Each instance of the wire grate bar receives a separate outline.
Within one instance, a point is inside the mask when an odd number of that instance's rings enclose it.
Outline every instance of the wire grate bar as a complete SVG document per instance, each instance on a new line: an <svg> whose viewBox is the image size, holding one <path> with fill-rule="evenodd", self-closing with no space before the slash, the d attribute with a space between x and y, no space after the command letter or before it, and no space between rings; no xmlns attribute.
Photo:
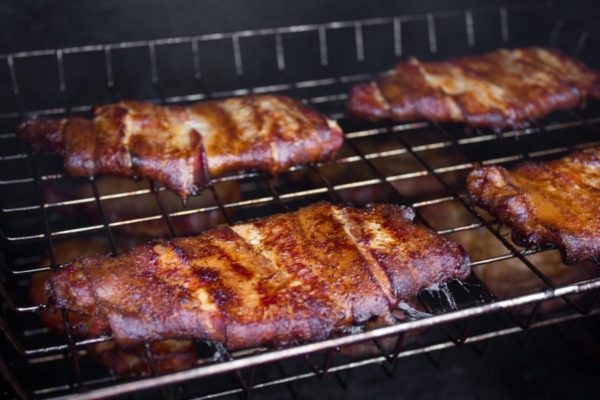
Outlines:
<svg viewBox="0 0 600 400"><path fill-rule="evenodd" d="M75 385L79 390L83 390L81 371L78 354L76 350L75 341L73 336L71 327L66 310L62 307L61 312L62 325L66 339L70 357L69 358L70 364L67 365L75 376ZM48 216L45 209L42 206L41 211L44 230L44 236L51 262L50 269L55 270L57 266L55 250L50 228ZM32 169L35 182L36 194L41 206L44 202L44 199L37 166L31 154L31 150L28 146L30 164ZM68 385L73 386L73 384L70 380Z"/></svg>
<svg viewBox="0 0 600 400"><path fill-rule="evenodd" d="M587 118L583 118L576 113L572 114L577 118L572 121L548 124L546 126L537 124L533 127L520 130L515 130L503 132L499 134L485 134L459 139L456 141L461 145L494 141L500 138L504 139L518 137L536 133L549 132L583 126L591 127L600 123L600 117ZM389 132L389 128L375 128L369 129L352 131L345 134L345 139L351 139L374 136ZM432 125L427 122L419 122L417 123L406 123L394 124L392 128L392 132L398 132L429 127ZM429 143L422 148L417 146L413 147L419 151L430 149L434 146L438 148L449 147L453 145L451 141ZM16 153L0 157L0 162L17 160L28 157L26 153ZM6 185L20 183L32 182L34 178L23 178L16 180L8 180L0 181L0 185ZM66 174L62 174L43 175L39 176L41 180L55 180L65 178ZM226 179L235 179L241 177L234 175L226 178L216 178L212 180L216 182ZM347 159L339 159L333 162L345 162ZM294 167L290 170L295 170L303 167Z"/></svg>
<svg viewBox="0 0 600 400"><path fill-rule="evenodd" d="M473 309L463 309L433 316L419 320L407 322L356 334L290 348L262 353L249 357L179 372L156 378L115 385L79 395L75 398L84 399L106 397L133 392L185 381L234 371L246 368L252 365L258 365L269 363L359 342L380 338L428 326L433 326L459 319L475 316ZM600 289L600 279L596 279L541 292L486 304L477 308L476 314L487 314L509 308L530 304L551 298L580 293ZM520 327L508 328L470 337L466 342L471 343L509 334L520 332ZM399 357L404 357L429 351L434 351L452 347L455 345L451 341L422 348L401 352ZM354 362L330 368L330 372L337 372L341 370L374 363L385 362L385 357L380 356L369 360ZM572 314L567 316L534 323L531 328L546 326L551 324L584 317L582 315ZM314 372L307 376L315 376ZM597 312L589 314L594 316ZM258 388L257 384L254 389Z"/></svg>
<svg viewBox="0 0 600 400"><path fill-rule="evenodd" d="M170 238L177 237L176 233L172 223L170 215L167 213L163 203L160 198L159 192L154 181L150 181L150 189L157 204L159 208L164 221L167 226Z"/></svg>
<svg viewBox="0 0 600 400"><path fill-rule="evenodd" d="M184 36L147 40L142 40L126 42L118 42L94 45L75 46L52 49L47 49L0 54L0 59L11 57L16 58L23 58L53 55L60 49L64 54L69 54L102 51L107 48L111 50L116 49L125 49L147 47L149 42L154 42L156 46L160 46L190 43L194 41L213 41L229 39L234 37L243 38L262 36L269 36L277 34L290 34L323 30L334 30L354 27L357 22L365 26L371 26L391 24L395 18L399 19L404 22L427 20L429 16L437 18L451 18L463 16L465 10L450 10L433 13L399 15L387 17L381 17L341 21L335 21L318 24L308 24L230 32L212 33L190 36ZM503 40L508 43L508 10L519 11L534 9L544 10L553 6L549 3L542 4L536 2L504 6L479 7L471 10L471 12L484 14L496 12L500 12Z"/></svg>
<svg viewBox="0 0 600 400"><path fill-rule="evenodd" d="M426 168L420 171L397 175L379 177L375 179L360 181L332 186L331 190L336 191L352 188L359 188L374 185L384 181L389 183L421 176L433 175L433 176L448 172L467 170L472 167L472 163L449 167L436 168L430 171ZM271 196L228 203L217 202L217 206L210 206L176 212L165 213L168 218L199 213L204 213L219 210L226 214L225 209L268 203L277 199ZM102 224L59 231L54 231L50 233L52 237L59 237L88 232L100 231L107 228ZM326 192L330 190L325 184L325 186L308 190L286 193L279 196L280 200L300 198ZM162 213L146 217L108 223L109 228L158 220L166 217ZM521 154L510 157L483 161L482 165L493 165L521 160L524 158ZM475 229L482 225L472 224L453 228L437 230L439 234L445 235L456 232ZM423 202L409 204L414 208L419 208L424 206L452 200L458 197L454 196L444 197ZM43 240L44 234L19 237L5 237L9 241L20 241ZM531 157L539 157L556 152L551 149L542 153L532 154ZM39 269L26 270L25 272L19 272L15 269L11 269L12 273L16 274L23 273L38 272ZM583 148L598 144L594 142L586 146L577 146ZM559 147L560 152L567 151L565 147ZM214 188L209 189L214 192ZM538 252L543 250L539 248Z"/></svg>
<svg viewBox="0 0 600 400"><path fill-rule="evenodd" d="M535 127L522 130L517 130L504 132L498 135L494 134L486 134L457 140L458 145L464 145L494 141L499 138L510 138L528 135L542 132L540 127ZM552 132L582 126L594 126L600 123L600 117L596 117L585 119L579 118L574 121L555 123L543 126L543 130L547 132ZM390 129L382 128L375 128L350 132L345 135L346 139L351 139L375 136L380 134L387 133ZM406 130L424 128L430 126L426 121L422 123L400 124L392 126L392 132L401 132ZM452 141L444 141L413 147L413 150L418 151L429 150L433 148L441 148L450 147L454 145ZM213 182L220 182L245 178L257 176L256 172L241 174L218 178L213 178ZM33 178L21 178L17 179L0 181L0 186L4 185L19 184L33 182ZM63 179L67 177L66 174L62 174L41 175L40 180L45 181ZM365 153L366 158L390 155L399 155L407 150L399 149L394 153ZM335 163L342 163L358 161L361 157L347 157L332 161ZM101 196L103 200L123 196L129 195L128 192L105 196ZM18 159L27 157L26 153L17 153L5 157ZM303 166L298 166L290 168L290 171L295 171L304 168ZM148 191L135 191L130 194L144 194L149 193ZM91 197L77 200L75 201L96 201ZM2 208L2 212L12 212L14 208ZM55 203L48 203L47 207L55 206ZM20 210L17 206L14 211Z"/></svg>
<svg viewBox="0 0 600 400"><path fill-rule="evenodd" d="M277 385L288 384L302 380L317 377L313 371L301 374L291 375L284 370L280 369L282 377L271 381L258 383L253 386L253 390L257 390ZM428 354L451 348L455 345L450 341L431 345L417 349L406 350L401 352L397 358L404 358L414 356L420 354ZM516 334L522 331L517 327L512 327L489 333L471 336L467 341L467 344L482 342L492 339ZM589 316L582 316L575 314L556 317L546 320L536 322L531 326L530 330L550 327L559 324L580 320ZM385 356L377 356L349 364L337 366L333 366L329 371L336 373L364 366L381 363L386 361ZM232 389L203 396L195 397L191 397L195 400L205 400L229 396L242 393L242 389ZM49 394L67 390L67 386L57 386L35 391L35 395ZM108 377L97 380L84 382L88 386L100 383L113 382L114 378ZM600 310L595 310L590 316L594 316L600 314ZM278 361L277 365L282 366Z"/></svg>

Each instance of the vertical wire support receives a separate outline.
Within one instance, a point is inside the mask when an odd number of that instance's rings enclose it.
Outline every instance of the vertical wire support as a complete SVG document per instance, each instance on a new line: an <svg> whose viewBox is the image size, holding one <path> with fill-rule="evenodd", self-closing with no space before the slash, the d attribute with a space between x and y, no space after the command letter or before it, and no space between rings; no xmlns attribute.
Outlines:
<svg viewBox="0 0 600 400"><path fill-rule="evenodd" d="M95 177L91 176L88 180L91 185L96 204L100 211L101 216L106 235L108 239L111 250L113 256L117 256L118 252L113 234L104 208L98 192L97 185L95 181ZM153 375L158 376L152 350L149 343L145 341L144 348L147 359ZM161 387L161 397L166 400L167 397L164 387Z"/></svg>
<svg viewBox="0 0 600 400"><path fill-rule="evenodd" d="M400 17L393 17L393 34L394 52L395 57L401 57L403 53L402 40L402 23Z"/></svg>
<svg viewBox="0 0 600 400"><path fill-rule="evenodd" d="M44 235L46 239L50 257L51 263L50 267L51 271L55 271L57 267L56 255L48 217L43 197L40 175L32 154L30 146L28 146L28 157L32 169L36 190L44 227ZM70 364L74 373L77 386L79 390L84 390L79 359L79 355L76 348L71 326L69 321L68 314L64 306L61 311L62 322L69 350L70 358ZM74 386L69 381L69 386Z"/></svg>
<svg viewBox="0 0 600 400"><path fill-rule="evenodd" d="M112 255L116 256L118 252L115 240L107 217L101 200L99 194L96 182L95 183L95 178L96 177L92 176L87 179L92 189L93 195L97 206L100 211L102 222L111 250Z"/></svg>
<svg viewBox="0 0 600 400"><path fill-rule="evenodd" d="M194 81L197 87L199 92L202 94L202 98L206 98L209 97L203 82L203 77L201 63L201 58L198 38L192 38L191 43L191 47L192 63L194 74Z"/></svg>
<svg viewBox="0 0 600 400"><path fill-rule="evenodd" d="M158 71L156 55L156 47L154 42L149 42L148 45L148 49L150 61L151 71L151 75L152 83L155 85L159 83Z"/></svg>
<svg viewBox="0 0 600 400"><path fill-rule="evenodd" d="M154 42L149 42L148 47L150 61L152 80L153 87L160 100L161 104L165 104L165 100L161 93L159 83L160 85L158 66L156 51L156 47ZM150 190L160 210L162 217L166 224L170 239L176 236L174 228L171 219L166 210L160 198L155 180L150 180L149 184L150 186Z"/></svg>
<svg viewBox="0 0 600 400"><path fill-rule="evenodd" d="M279 71L283 71L286 69L285 56L283 41L282 35L280 32L276 32L274 38L275 36L275 43L276 57L277 67Z"/></svg>
<svg viewBox="0 0 600 400"><path fill-rule="evenodd" d="M165 102L164 96L162 96L160 88L160 83L156 50L155 42L152 41L148 43L148 51L150 64L152 85L155 92L160 100L161 104L164 104Z"/></svg>
<svg viewBox="0 0 600 400"><path fill-rule="evenodd" d="M233 225L233 221L231 219L225 208L225 207L212 183L209 183L208 187L218 207L226 222L229 226Z"/></svg>
<svg viewBox="0 0 600 400"><path fill-rule="evenodd" d="M156 377L159 376L157 365L153 353L150 342L144 342L144 353L148 363L152 376ZM161 398L165 400L169 397L167 394L166 388L164 385L160 387Z"/></svg>
<svg viewBox="0 0 600 400"><path fill-rule="evenodd" d="M22 119L25 113L23 103L21 98L17 75L13 56L9 55L7 58L7 63L11 82L11 86L15 100L17 104L19 110L19 114Z"/></svg>
<svg viewBox="0 0 600 400"><path fill-rule="evenodd" d="M362 24L359 22L354 23L354 32L355 42L356 56L357 60L361 62L365 60L364 41Z"/></svg>
<svg viewBox="0 0 600 400"><path fill-rule="evenodd" d="M322 172L319 167L314 165L310 165L309 168L315 172L318 176L321 181L326 187L331 201L337 204L342 203L342 198L332 185L329 180Z"/></svg>
<svg viewBox="0 0 600 400"><path fill-rule="evenodd" d="M561 33L564 24L564 20L563 18L559 18L555 24L552 30L548 41L548 45L552 47L553 46L555 46Z"/></svg>
<svg viewBox="0 0 600 400"><path fill-rule="evenodd" d="M456 347L461 347L467 339L473 323L474 319L472 318L467 320L467 323L463 329L463 332L461 336L457 337L453 334L447 326L450 326L450 323L446 324L442 324L438 326L440 329ZM431 314L435 314L436 312L427 302L423 300L421 296L417 295L417 298L420 304ZM443 304L441 309L444 310Z"/></svg>
<svg viewBox="0 0 600 400"><path fill-rule="evenodd" d="M261 179L267 188L269 192L278 206L284 212L285 212L289 211L287 205L284 203L279 194L274 188L270 178L267 174L263 172L259 172L259 175Z"/></svg>
<svg viewBox="0 0 600 400"><path fill-rule="evenodd" d="M298 398L298 390L293 387L291 383L287 382L285 385L292 399L294 400ZM276 366L282 378L286 378L289 376L288 375L280 361L275 363Z"/></svg>
<svg viewBox="0 0 600 400"><path fill-rule="evenodd" d="M497 301L498 297L477 274L472 271L469 278L471 280L482 289L484 295L486 295L492 301ZM526 328L525 324L521 323L519 319L515 317L509 309L504 309L504 311L511 320L513 322L522 329L525 330ZM487 300L481 299L483 301L488 302Z"/></svg>
<svg viewBox="0 0 600 400"><path fill-rule="evenodd" d="M437 36L435 24L435 20L433 14L429 13L426 15L427 25L429 48L431 53L437 53L438 49L437 44Z"/></svg>
<svg viewBox="0 0 600 400"><path fill-rule="evenodd" d="M357 147L351 140L346 140L346 142L361 159L384 185L386 185L397 197L400 203L407 206L410 206L402 194L387 178L373 163L370 159L366 158L364 152ZM429 223L426 219L422 217L420 213L416 209L415 211L416 219L428 228L433 230L432 226Z"/></svg>
<svg viewBox="0 0 600 400"><path fill-rule="evenodd" d="M73 336L72 328L66 308L62 307L61 310L61 314L69 348L71 363L78 386L79 390L85 390L81 373L81 367L79 361L79 355L75 343L75 339ZM60 50L56 50L56 57L59 81L59 90L63 97L65 104L65 109L68 115L70 112L70 104L66 91L67 87L64 66L63 52ZM56 269L55 251L52 244L51 234L49 228L49 224L45 224L49 239L51 255L54 254L54 258L52 258L52 264ZM42 198L41 185L39 185L38 190L40 194L40 198ZM47 221L47 215L44 211L43 213L45 221ZM43 199L39 206L44 209ZM39 177L36 169L34 175Z"/></svg>
<svg viewBox="0 0 600 400"><path fill-rule="evenodd" d="M239 383L244 394L244 399L251 399L252 395L252 391L254 387L254 383L256 376L256 367L252 367L250 371L250 377L249 382L245 379L240 369L236 369L233 374ZM215 350L215 355L219 354L217 360L222 362L225 361L232 361L235 359L223 344L218 342L213 342L214 350Z"/></svg>
<svg viewBox="0 0 600 400"><path fill-rule="evenodd" d="M577 42L573 51L573 56L577 56L580 54L584 47L589 34L586 30L579 35Z"/></svg>
<svg viewBox="0 0 600 400"><path fill-rule="evenodd" d="M500 11L500 20L501 36L502 40L504 43L508 43L510 41L510 37L508 19L508 12L506 8L501 6Z"/></svg>
<svg viewBox="0 0 600 400"><path fill-rule="evenodd" d="M177 236L174 228L172 222L170 215L167 213L165 208L160 198L160 194L159 194L155 180L150 180L149 185L150 183L150 189L157 204L161 213L162 217L165 222L167 226L170 238L173 238Z"/></svg>
<svg viewBox="0 0 600 400"><path fill-rule="evenodd" d="M333 360L334 352L337 351L335 348L330 348L326 353L324 362L322 367L320 367L313 362L308 354L304 356L304 359L311 370L320 381L326 378L333 364ZM343 390L347 390L347 382L342 379L339 374L334 372L333 375L335 380L342 389Z"/></svg>
<svg viewBox="0 0 600 400"><path fill-rule="evenodd" d="M318 379L322 380L326 377L333 362L333 353L336 349L329 349L326 354L324 362L322 367L320 367L313 362L310 358L310 354L305 354L304 358L307 363L309 367L317 377Z"/></svg>
<svg viewBox="0 0 600 400"><path fill-rule="evenodd" d="M390 365L394 368L398 361L398 355L400 354L404 341L405 337L405 333L402 333L397 336L391 353L389 353L387 349L382 344L380 339L374 339L373 342L382 355Z"/></svg>
<svg viewBox="0 0 600 400"><path fill-rule="evenodd" d="M65 105L65 109L67 113L70 113L70 103L67 91L66 78L65 74L64 61L64 55L62 50L57 50L56 53L57 66L58 70L59 84L59 90L64 99Z"/></svg>
<svg viewBox="0 0 600 400"><path fill-rule="evenodd" d="M202 78L200 59L199 45L198 40L195 38L191 40L192 58L193 63L194 79L199 82Z"/></svg>
<svg viewBox="0 0 600 400"><path fill-rule="evenodd" d="M328 54L327 33L325 27L321 25L318 29L319 50L321 66L325 66L329 65Z"/></svg>
<svg viewBox="0 0 600 400"><path fill-rule="evenodd" d="M244 74L242 56L240 44L240 40L239 35L235 34L232 37L232 44L234 60L235 69L238 76L242 76Z"/></svg>
<svg viewBox="0 0 600 400"><path fill-rule="evenodd" d="M15 96L19 96L20 92L17 78L16 71L14 63L14 59L12 55L9 55L6 60L8 65L10 78L11 78L11 85L13 93Z"/></svg>
<svg viewBox="0 0 600 400"><path fill-rule="evenodd" d="M110 98L114 101L117 97L115 91L115 87L114 80L112 59L111 48L108 46L104 46L104 50L103 52L104 56L105 72L106 86L109 93Z"/></svg>
<svg viewBox="0 0 600 400"><path fill-rule="evenodd" d="M470 10L466 10L465 13L465 25L467 37L467 43L469 47L474 47L475 45L475 38L474 21L472 12Z"/></svg>

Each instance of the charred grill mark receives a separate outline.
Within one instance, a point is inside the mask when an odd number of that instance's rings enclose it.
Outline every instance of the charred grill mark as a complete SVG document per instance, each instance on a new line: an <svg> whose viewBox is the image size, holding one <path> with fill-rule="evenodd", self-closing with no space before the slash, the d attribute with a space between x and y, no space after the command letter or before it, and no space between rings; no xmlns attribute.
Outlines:
<svg viewBox="0 0 600 400"><path fill-rule="evenodd" d="M218 272L212 269L203 267L197 267L193 269L195 274L198 277L201 282L213 283L218 281L219 280L219 276Z"/></svg>
<svg viewBox="0 0 600 400"><path fill-rule="evenodd" d="M372 275L367 262L346 233L343 226L333 218L331 205L323 203L314 207L319 207L319 211L298 216L300 228L303 236L308 239L305 247L310 251L308 257L315 260L322 266L324 274L321 276L328 282L332 282L332 295L337 296L349 305L352 311L351 318L357 323L362 323L370 312L380 315L385 314L389 307L384 293L376 280Z"/></svg>
<svg viewBox="0 0 600 400"><path fill-rule="evenodd" d="M275 270L286 275L290 286L301 288L309 292L312 297L321 299L324 305L334 301L329 294L329 283L321 279L316 272L321 266L314 260L306 257L302 251L303 243L300 239L302 235L298 227L300 226L297 219L297 215L290 214L285 216L278 216L253 223L257 231L245 232L235 231L247 244L266 259ZM255 240L249 240L251 236L261 236Z"/></svg>
<svg viewBox="0 0 600 400"><path fill-rule="evenodd" d="M413 265L411 257L404 257L402 266L398 266L394 259L393 252L399 252L402 254L406 254L402 244L410 241L414 239L407 235L401 230L392 228L385 220L381 221L377 218L375 220L381 230L392 236L398 244L394 247L394 251L375 244L375 237L377 233L364 227L360 217L350 214L349 218L353 219L360 228L365 242L366 249L377 262L379 262L389 281L391 288L395 294L394 301L400 296L400 290L398 282L400 281L403 286L412 288L417 287L418 276ZM409 275L402 274L402 270L407 270ZM401 279L397 278L400 273ZM393 269L397 270L395 275Z"/></svg>
<svg viewBox="0 0 600 400"><path fill-rule="evenodd" d="M368 246L373 239L373 235L366 232L361 225L356 223L351 217L345 215L344 210L337 212L334 209L333 217L339 222L348 238L353 242L357 250L363 258L370 274L388 300L390 307L394 305L396 297L387 271L380 261ZM358 234L358 235L353 234L353 231Z"/></svg>
<svg viewBox="0 0 600 400"><path fill-rule="evenodd" d="M232 303L237 303L237 297L234 291L227 287L222 285L212 285L209 290L212 298L218 307L225 308L232 307Z"/></svg>
<svg viewBox="0 0 600 400"><path fill-rule="evenodd" d="M251 108L252 112L252 119L256 128L259 132L263 131L265 123L265 119L261 110L259 106L259 102L255 96L249 96L244 98L243 102L247 104Z"/></svg>

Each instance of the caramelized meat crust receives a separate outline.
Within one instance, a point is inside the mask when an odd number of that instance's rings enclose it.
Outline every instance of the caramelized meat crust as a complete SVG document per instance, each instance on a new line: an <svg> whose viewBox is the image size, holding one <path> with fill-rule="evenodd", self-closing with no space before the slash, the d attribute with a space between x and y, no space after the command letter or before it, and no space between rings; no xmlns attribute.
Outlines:
<svg viewBox="0 0 600 400"><path fill-rule="evenodd" d="M125 348L112 341L93 344L87 347L91 357L116 373L123 376L147 375L152 372L147 356L144 345ZM164 340L151 343L151 352L157 372L162 374L187 369L194 365L196 361L196 346L194 340ZM111 251L108 243L104 238L98 237L72 239L57 243L54 248L56 261L60 263L68 262L77 256L85 253L104 252ZM33 275L31 285L29 289L29 298L36 304L46 304L48 300L48 293L44 290L51 275L48 271ZM46 309L40 313L40 317L46 326L56 333L64 334L64 325L61 311L57 309ZM68 312L67 317L70 324L77 331L86 326L88 319L86 315L74 312ZM131 236L125 245L130 246L139 241ZM49 256L41 262L40 266L46 266L50 264Z"/></svg>
<svg viewBox="0 0 600 400"><path fill-rule="evenodd" d="M226 100L202 102L185 107L177 106L160 106L141 102L127 101L95 107L93 120L74 117L56 120L36 118L21 123L17 129L20 137L31 143L34 149L52 152L63 156L66 171L73 176L86 176L105 174L128 177L136 176L149 178L160 182L184 198L195 194L204 187L208 179L232 171L251 169L266 171L275 175L297 164L330 160L342 144L343 135L338 125L319 113L288 97L272 95L250 95Z"/></svg>
<svg viewBox="0 0 600 400"><path fill-rule="evenodd" d="M475 168L470 174L467 182L468 190L474 201L504 222L513 226L513 236L516 241L527 246L555 245L560 251L566 263L575 263L600 257L600 148L597 147L573 153L561 159L547 162L527 162L511 170L496 166Z"/></svg>
<svg viewBox="0 0 600 400"><path fill-rule="evenodd" d="M474 127L485 127L499 129L510 127L519 127L557 110L572 108L583 104L588 98L600 98L600 74L577 61L555 50L531 47L510 50L502 49L488 53L441 62L422 62L414 58L396 65L393 70L368 83L355 86L352 90L348 106L349 113L357 118L375 121L384 120L396 120L400 121L420 119L443 122L462 122Z"/></svg>
<svg viewBox="0 0 600 400"><path fill-rule="evenodd" d="M50 279L47 289L52 299L51 304L86 316L86 323L77 325L77 333L89 336L111 333L120 345L133 345L150 340L194 338L223 342L230 350L261 345L283 345L299 341L324 339L334 333L378 319L386 324L394 320L391 311L399 302L409 300L422 289L456 278L465 278L470 272L468 257L461 247L412 222L413 210L392 205L376 205L362 210L317 202L296 212L272 216L255 222L213 229L195 237L161 240L137 247L119 257L99 256L81 257L57 271Z"/></svg>

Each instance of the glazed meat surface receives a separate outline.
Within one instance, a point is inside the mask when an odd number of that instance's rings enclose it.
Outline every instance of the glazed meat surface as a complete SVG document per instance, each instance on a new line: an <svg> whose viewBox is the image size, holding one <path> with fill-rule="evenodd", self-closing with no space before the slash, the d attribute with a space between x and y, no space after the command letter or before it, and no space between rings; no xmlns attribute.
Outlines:
<svg viewBox="0 0 600 400"><path fill-rule="evenodd" d="M73 176L87 176L102 174L130 177L135 176L155 179L184 198L196 193L206 185L208 179L232 171L251 169L266 171L275 175L297 164L330 160L342 144L343 134L337 124L319 113L288 97L272 95L250 95L226 100L202 102L185 107L177 106L160 106L141 102L127 101L95 107L93 120L76 117L61 119L35 118L24 122L17 128L20 137L31 143L34 149L53 152L63 156L66 171Z"/></svg>
<svg viewBox="0 0 600 400"><path fill-rule="evenodd" d="M90 356L119 375L125 376L146 375L151 374L151 368L143 345L125 348L112 341L108 341L87 346ZM155 366L158 373L165 373L177 371L189 368L196 363L196 346L194 340L163 340L151 343L151 351ZM56 262L65 263L82 254L88 253L109 252L110 248L107 239L100 237L71 239L56 243L54 247ZM51 275L48 271L33 275L31 285L29 289L29 298L36 304L46 304L48 300L48 294L44 289ZM46 309L39 314L45 325L54 333L65 334L63 320L61 311L56 309ZM70 324L77 330L88 323L88 317L80 313L68 312L67 317ZM122 238L126 243L119 242L129 247L140 242L138 238L130 236ZM41 261L40 266L48 266L51 262L48 257Z"/></svg>
<svg viewBox="0 0 600 400"><path fill-rule="evenodd" d="M467 184L468 190L474 201L504 222L513 226L513 236L516 241L527 246L555 245L561 252L566 263L575 263L587 260L596 259L600 256L600 148L596 147L574 153L563 158L547 162L527 162L511 170L496 166L475 168L469 175Z"/></svg>
<svg viewBox="0 0 600 400"><path fill-rule="evenodd" d="M402 121L420 119L443 122L461 122L473 127L487 127L499 130L509 127L520 127L553 111L572 108L584 104L587 99L600 97L600 75L580 62L555 50L540 48L521 48L512 50L502 49L488 53L440 62L422 62L414 58L396 65L394 69L369 83L357 85L352 90L348 106L349 112L353 117L370 120L393 120Z"/></svg>
<svg viewBox="0 0 600 400"><path fill-rule="evenodd" d="M51 304L85 316L87 323L76 326L77 334L91 336L111 333L120 345L131 345L150 340L184 338L196 338L222 342L230 349L267 345L279 346L300 341L323 339L337 332L377 320L389 323L393 321L391 311L400 301L412 299L420 290L448 280L465 278L470 272L468 257L461 247L412 222L414 215L411 209L390 205L377 205L362 209L317 203L295 212L273 216L250 223L213 229L195 237L161 240L137 247L119 257L99 256L81 257L57 271L50 279L47 289L52 300Z"/></svg>

